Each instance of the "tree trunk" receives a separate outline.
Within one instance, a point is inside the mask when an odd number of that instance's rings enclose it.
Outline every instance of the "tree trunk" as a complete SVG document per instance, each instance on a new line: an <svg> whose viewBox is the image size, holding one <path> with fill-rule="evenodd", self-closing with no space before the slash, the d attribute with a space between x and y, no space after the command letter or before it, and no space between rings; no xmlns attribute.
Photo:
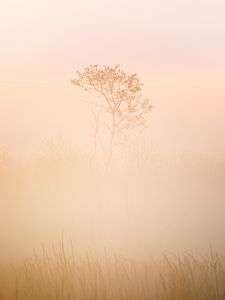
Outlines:
<svg viewBox="0 0 225 300"><path fill-rule="evenodd" d="M115 132L115 113L113 113L112 118L112 126L110 138L109 145L109 152L107 162L107 166L108 168L110 164L112 159L113 149L113 144Z"/></svg>

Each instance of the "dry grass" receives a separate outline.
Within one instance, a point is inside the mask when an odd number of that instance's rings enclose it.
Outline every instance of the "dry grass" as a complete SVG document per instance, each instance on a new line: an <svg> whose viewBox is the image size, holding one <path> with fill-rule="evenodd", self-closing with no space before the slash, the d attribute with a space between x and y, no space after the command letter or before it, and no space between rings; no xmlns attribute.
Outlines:
<svg viewBox="0 0 225 300"><path fill-rule="evenodd" d="M53 300L74 299L87 300L91 299L114 300L126 299L149 300L219 300L225 299L225 258L212 250L206 255L185 253L178 255L167 253L158 258L135 260L128 258L129 242L137 248L151 249L151 240L158 236L167 237L166 244L174 236L168 234L167 227L174 222L169 229L177 234L174 239L179 245L190 238L194 245L203 234L208 239L207 230L214 226L213 233L220 229L217 239L223 236L222 216L223 212L225 167L224 161L214 162L188 160L182 159L168 163L156 160L145 163L145 167L140 170L139 166L133 165L128 161L124 169L117 169L116 164L111 172L104 173L100 166L93 170L86 157L67 156L63 158L56 153L29 164L20 163L4 158L0 163L0 195L4 212L0 219L1 234L5 233L6 239L2 237L1 254L0 259L3 259L4 246L8 253L11 244L7 244L7 239L16 240L11 248L13 254L18 252L21 244L24 248L33 242L31 238L38 238L46 233L48 240L54 238L50 233L55 232L55 227L47 234L48 226L56 226L70 218L76 222L68 225L68 229L72 226L76 234L79 230L81 237L92 238L98 247L103 247L105 240L110 242L108 251L115 251L110 246L114 242L127 250L123 256L104 253L104 255L90 252L86 255L80 255L72 245L67 246L62 242L48 251L44 246L41 253L35 254L20 264L0 264L0 300ZM190 222L193 229L180 228L183 222ZM153 225L164 223L158 233ZM103 241L99 237L101 230L108 239L103 236ZM211 216L210 222L202 217ZM22 239L23 230L28 232ZM200 223L203 229L198 230ZM92 232L96 234L95 240ZM212 212L214 205L216 209Z"/></svg>
<svg viewBox="0 0 225 300"><path fill-rule="evenodd" d="M129 299L184 300L188 299L193 300L214 300L225 299L225 262L224 257L212 251L207 255L194 255L186 253L181 255L165 254L159 259L155 260L141 261L129 259L115 255L110 255L106 253L101 257L91 253L85 256L76 256L73 246L66 250L63 242L57 247L53 247L51 254L42 246L42 254L36 254L31 258L26 259L22 265L15 267L1 267L0 284L0 299L8 300L19 299L23 300L68 299L100 299L104 300L109 299Z"/></svg>

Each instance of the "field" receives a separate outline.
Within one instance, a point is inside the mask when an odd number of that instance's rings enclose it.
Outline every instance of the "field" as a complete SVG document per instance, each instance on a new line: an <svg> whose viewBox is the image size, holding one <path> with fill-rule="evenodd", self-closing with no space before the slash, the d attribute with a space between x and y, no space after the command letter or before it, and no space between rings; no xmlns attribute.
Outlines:
<svg viewBox="0 0 225 300"><path fill-rule="evenodd" d="M121 299L192 300L225 299L225 290L224 223L224 196L223 184L225 176L225 169L223 160L212 161L181 157L173 160L159 159L153 155L147 158L134 156L109 170L104 170L103 165L92 165L85 155L51 149L50 154L28 162L17 161L5 156L1 162L1 188L2 210L1 219L0 300L82 299Z"/></svg>
<svg viewBox="0 0 225 300"><path fill-rule="evenodd" d="M76 257L72 244L70 254L66 253L63 242L53 252L51 255L43 247L41 255L35 254L32 258L26 259L20 267L11 267L11 269L1 269L1 276L0 295L1 299L25 299L29 300L36 299L115 299L146 299L165 300L170 299L176 300L180 299L219 300L225 299L225 262L224 257L212 252L205 256L186 253L181 255L170 254L166 253L161 259L150 259L146 261L127 259L121 256L106 254L100 258L90 253L82 257Z"/></svg>

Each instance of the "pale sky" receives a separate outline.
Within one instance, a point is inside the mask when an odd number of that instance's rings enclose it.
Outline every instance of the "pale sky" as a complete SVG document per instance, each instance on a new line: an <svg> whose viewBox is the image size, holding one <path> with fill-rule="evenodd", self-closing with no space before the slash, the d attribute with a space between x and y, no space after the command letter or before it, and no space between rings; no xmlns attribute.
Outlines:
<svg viewBox="0 0 225 300"><path fill-rule="evenodd" d="M1 40L0 55L0 142L14 149L26 150L41 146L44 140L62 136L67 142L84 144L90 139L89 124L89 107L79 101L93 97L78 90L69 83L77 70L89 64L104 64L109 65L120 64L125 71L138 73L144 84L143 95L150 98L154 107L150 119L150 125L147 135L149 140L161 149L176 151L198 151L208 153L224 153L225 147L225 0L159 0L155 1L147 0L131 1L119 0L110 1L96 0L91 1L53 0L0 0L0 36Z"/></svg>

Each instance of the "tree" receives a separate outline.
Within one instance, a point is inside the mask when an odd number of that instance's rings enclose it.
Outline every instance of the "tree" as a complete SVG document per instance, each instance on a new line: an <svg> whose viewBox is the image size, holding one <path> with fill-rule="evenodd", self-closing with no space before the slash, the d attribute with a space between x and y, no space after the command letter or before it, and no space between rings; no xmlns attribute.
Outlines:
<svg viewBox="0 0 225 300"><path fill-rule="evenodd" d="M146 115L150 112L152 107L150 104L149 99L143 99L141 96L142 84L138 78L136 73L128 75L124 71L120 69L119 65L115 65L114 67L105 66L101 67L97 65L90 65L89 67L85 67L82 72L78 71L76 73L77 77L70 81L74 85L82 88L86 91L93 91L102 96L103 101L98 105L107 113L111 115L110 132L110 136L108 144L108 154L107 163L110 163L112 156L115 136L119 133L130 128L145 126L146 122Z"/></svg>

